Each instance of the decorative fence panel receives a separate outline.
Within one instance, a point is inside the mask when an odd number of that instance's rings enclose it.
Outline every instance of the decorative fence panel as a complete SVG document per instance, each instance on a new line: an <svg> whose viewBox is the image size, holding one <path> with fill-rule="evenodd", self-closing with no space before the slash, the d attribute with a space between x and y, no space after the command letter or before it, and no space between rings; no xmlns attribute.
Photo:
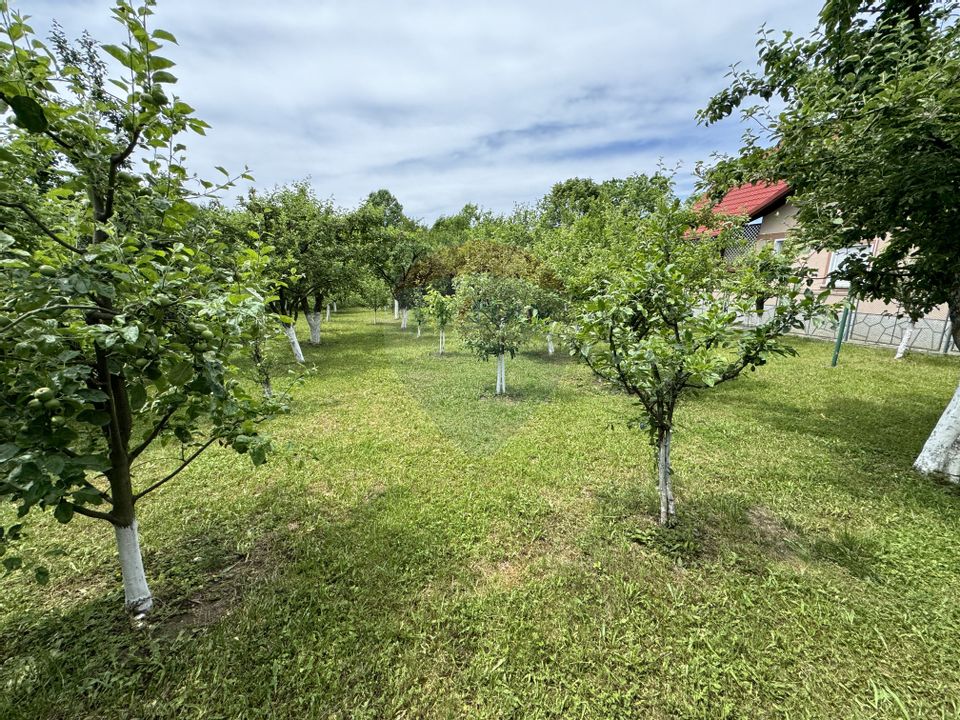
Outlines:
<svg viewBox="0 0 960 720"><path fill-rule="evenodd" d="M843 340L860 344L894 348L898 346L910 320L905 317L899 318L892 314L860 313L856 304L851 308ZM958 354L952 340L950 319L923 318L916 323L916 330L910 344L910 351ZM838 329L836 322L817 321L807 325L802 332L807 337L835 341ZM740 318L744 325L753 326L769 317L770 310L766 310L761 318L755 315Z"/></svg>

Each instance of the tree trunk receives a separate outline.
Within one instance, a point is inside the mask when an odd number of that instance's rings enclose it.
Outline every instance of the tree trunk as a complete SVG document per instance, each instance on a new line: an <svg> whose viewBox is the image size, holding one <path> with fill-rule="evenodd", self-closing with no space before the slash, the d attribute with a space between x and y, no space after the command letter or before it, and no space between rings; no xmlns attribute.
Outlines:
<svg viewBox="0 0 960 720"><path fill-rule="evenodd" d="M252 356L258 377L260 381L265 398L273 397L271 378L262 353L262 341L258 335L253 341Z"/></svg>
<svg viewBox="0 0 960 720"><path fill-rule="evenodd" d="M959 385L952 398L926 442L913 467L923 474L941 474L947 476L952 482L960 482L960 387Z"/></svg>
<svg viewBox="0 0 960 720"><path fill-rule="evenodd" d="M292 325L283 324L284 333L287 337L291 346L295 359L299 363L304 363L305 359L303 355L301 347L297 338L295 327Z"/></svg>
<svg viewBox="0 0 960 720"><path fill-rule="evenodd" d="M911 320L903 334L902 338L895 355L896 360L902 359L905 355L910 346L914 336L916 328L916 322Z"/></svg>
<svg viewBox="0 0 960 720"><path fill-rule="evenodd" d="M546 335L548 355L554 355L555 350L552 333L548 332Z"/></svg>
<svg viewBox="0 0 960 720"><path fill-rule="evenodd" d="M439 355L443 356L445 349L445 330L442 328L440 328L439 333Z"/></svg>
<svg viewBox="0 0 960 720"><path fill-rule="evenodd" d="M497 356L497 380L496 393L494 394L501 395L506 394L505 365L505 357L502 353Z"/></svg>
<svg viewBox="0 0 960 720"><path fill-rule="evenodd" d="M422 334L422 329L420 324L418 322L417 329L417 338L420 338Z"/></svg>
<svg viewBox="0 0 960 720"><path fill-rule="evenodd" d="M401 325L401 329L405 330L408 326L408 310L405 308L400 311Z"/></svg>
<svg viewBox="0 0 960 720"><path fill-rule="evenodd" d="M916 470L925 474L942 474L954 482L960 482L960 385L953 396L927 440L913 465ZM953 288L948 299L948 313L951 324L951 334L955 346L960 347L960 285Z"/></svg>
<svg viewBox="0 0 960 720"><path fill-rule="evenodd" d="M333 303L333 312L336 313L337 311L337 303L335 300Z"/></svg>
<svg viewBox="0 0 960 720"><path fill-rule="evenodd" d="M116 539L121 567L125 598L125 609L134 614L143 614L149 612L153 606L152 594L148 586L143 565L136 519L129 525L124 527L114 526Z"/></svg>
<svg viewBox="0 0 960 720"><path fill-rule="evenodd" d="M310 343L314 345L319 345L321 342L321 314L318 312L309 312L305 314L310 333Z"/></svg>
<svg viewBox="0 0 960 720"><path fill-rule="evenodd" d="M331 316L331 305L328 303L326 306L326 321L330 322Z"/></svg>
<svg viewBox="0 0 960 720"><path fill-rule="evenodd" d="M675 503L672 489L670 459L670 448L672 431L668 429L660 432L658 440L657 468L658 478L658 486L660 498L660 524L664 526L671 526L675 518Z"/></svg>
<svg viewBox="0 0 960 720"><path fill-rule="evenodd" d="M394 320L399 319L399 301L395 299L394 302Z"/></svg>

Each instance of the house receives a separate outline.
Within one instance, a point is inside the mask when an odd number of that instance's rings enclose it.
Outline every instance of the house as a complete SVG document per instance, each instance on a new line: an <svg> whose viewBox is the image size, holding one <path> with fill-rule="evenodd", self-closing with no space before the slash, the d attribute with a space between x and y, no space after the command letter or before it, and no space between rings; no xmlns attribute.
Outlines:
<svg viewBox="0 0 960 720"><path fill-rule="evenodd" d="M755 183L732 188L714 208L714 212L729 215L740 215L749 218L744 227L744 236L756 246L771 244L778 251L795 225L796 206L790 202L790 187L783 181L775 183ZM844 339L871 344L898 346L910 319L897 317L900 311L899 305L852 298L851 313ZM953 351L946 306L939 306L918 322L910 344L912 349L939 352ZM830 276L851 253L877 254L887 241L878 238L867 246L811 253L805 262L815 270L814 289L822 289L828 285ZM831 301L840 303L847 300L849 283L838 280L831 295ZM828 326L806 328L807 335L834 338L837 329Z"/></svg>

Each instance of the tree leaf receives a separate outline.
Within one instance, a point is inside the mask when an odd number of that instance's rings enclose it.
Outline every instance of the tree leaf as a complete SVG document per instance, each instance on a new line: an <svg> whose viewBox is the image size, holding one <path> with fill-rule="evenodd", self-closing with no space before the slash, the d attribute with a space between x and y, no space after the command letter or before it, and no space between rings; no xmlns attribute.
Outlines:
<svg viewBox="0 0 960 720"><path fill-rule="evenodd" d="M74 514L74 508L72 504L68 502L60 502L56 507L54 511L54 517L61 523L66 524L71 520Z"/></svg>
<svg viewBox="0 0 960 720"><path fill-rule="evenodd" d="M194 368L191 362L185 360L181 360L172 365L166 375L166 380L172 385L178 386L186 384L194 375Z"/></svg>
<svg viewBox="0 0 960 720"><path fill-rule="evenodd" d="M17 119L26 130L33 133L41 133L48 128L48 122L43 110L39 103L30 97L22 95L17 95L9 99L9 104Z"/></svg>

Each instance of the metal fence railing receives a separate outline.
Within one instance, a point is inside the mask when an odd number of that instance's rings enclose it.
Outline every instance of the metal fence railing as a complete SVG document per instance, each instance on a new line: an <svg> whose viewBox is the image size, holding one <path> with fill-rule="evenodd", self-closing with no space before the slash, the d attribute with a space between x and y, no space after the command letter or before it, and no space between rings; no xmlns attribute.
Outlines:
<svg viewBox="0 0 960 720"><path fill-rule="evenodd" d="M856 303L852 306L844 334L844 341L883 347L897 348L908 326L909 319L890 313L883 314L860 312ZM958 352L953 343L951 333L952 327L949 319L923 318L917 322L915 332L911 341L910 350L932 353L954 354ZM832 341L836 339L838 329L835 321L815 321L806 325L802 333L808 337ZM741 321L747 326L753 326L766 320L772 311L768 309L760 316L754 315L741 317Z"/></svg>

